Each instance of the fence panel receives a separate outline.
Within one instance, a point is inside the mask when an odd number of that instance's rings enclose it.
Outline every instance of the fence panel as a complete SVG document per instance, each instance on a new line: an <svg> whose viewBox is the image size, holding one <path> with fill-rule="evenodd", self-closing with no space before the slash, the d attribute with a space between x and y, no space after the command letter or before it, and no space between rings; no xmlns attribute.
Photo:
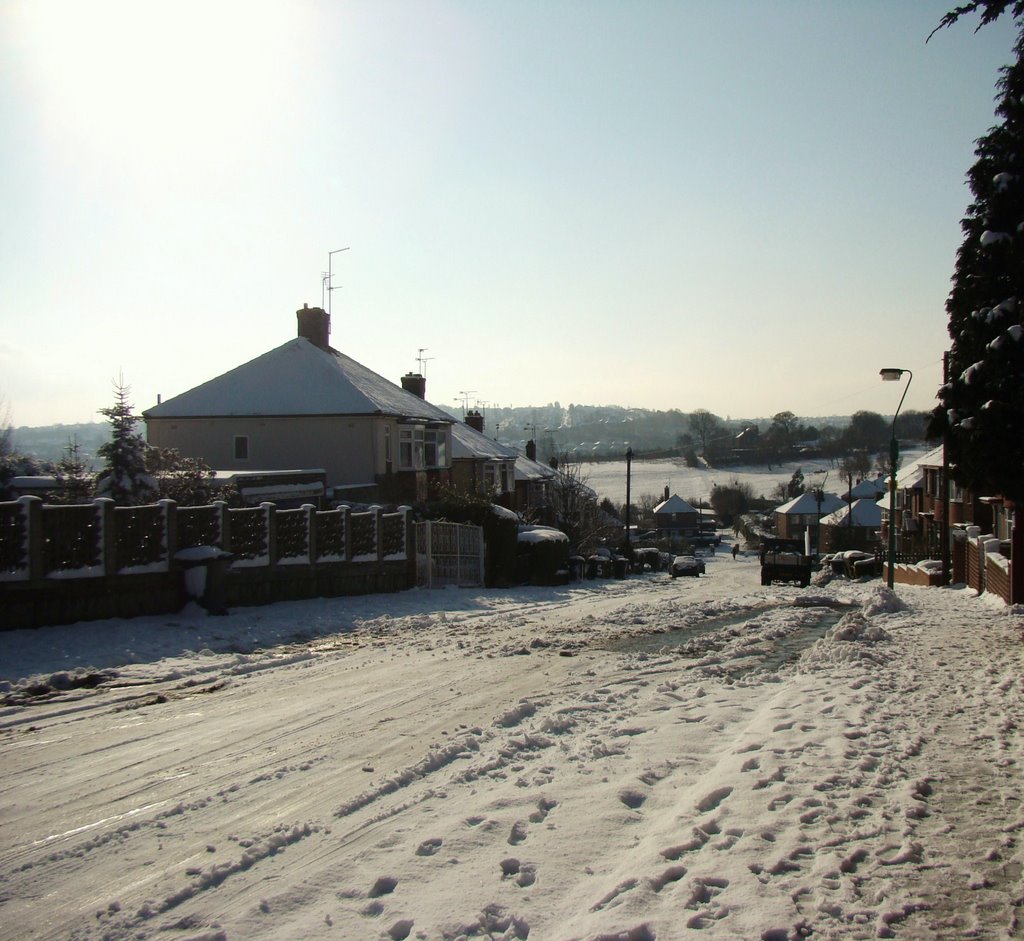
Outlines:
<svg viewBox="0 0 1024 941"><path fill-rule="evenodd" d="M229 509L230 550L234 557L233 565L237 568L269 565L268 511L265 505L257 508Z"/></svg>
<svg viewBox="0 0 1024 941"><path fill-rule="evenodd" d="M275 561L281 564L307 564L311 561L309 533L310 510L299 508L300 509L280 510L275 511Z"/></svg>
<svg viewBox="0 0 1024 941"><path fill-rule="evenodd" d="M204 546L222 546L221 517L221 505L210 505L195 507L181 507L177 509L177 546L179 550Z"/></svg>
<svg viewBox="0 0 1024 941"><path fill-rule="evenodd" d="M62 506L43 506L41 515L43 536L43 575L49 578L95 577L104 575L102 517L96 504Z"/></svg>
<svg viewBox="0 0 1024 941"><path fill-rule="evenodd" d="M355 513L350 514L351 541L352 561L369 561L377 559L377 530L378 514L376 510L371 510L367 512Z"/></svg>
<svg viewBox="0 0 1024 941"><path fill-rule="evenodd" d="M20 581L30 578L28 505L24 501L0 503L0 581Z"/></svg>
<svg viewBox="0 0 1024 941"><path fill-rule="evenodd" d="M346 560L346 522L348 515L348 511L339 509L330 511L319 511L315 513L316 525L316 562L340 562Z"/></svg>
<svg viewBox="0 0 1024 941"><path fill-rule="evenodd" d="M114 514L116 539L115 548L116 571L121 572L165 571L169 569L166 539L166 513L163 505L149 505L136 507L115 507Z"/></svg>
<svg viewBox="0 0 1024 941"><path fill-rule="evenodd" d="M484 581L484 544L482 527L442 522L416 523L417 583L420 587L441 587L452 585L463 587L481 587Z"/></svg>

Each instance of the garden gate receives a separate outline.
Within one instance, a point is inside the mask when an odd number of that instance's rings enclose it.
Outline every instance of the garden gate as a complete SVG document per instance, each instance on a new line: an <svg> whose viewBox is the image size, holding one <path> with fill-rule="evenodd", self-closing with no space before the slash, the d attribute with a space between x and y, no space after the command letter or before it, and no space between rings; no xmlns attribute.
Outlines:
<svg viewBox="0 0 1024 941"><path fill-rule="evenodd" d="M484 585L484 543L482 527L444 522L429 521L416 524L417 586L433 588L451 585L462 587L479 587Z"/></svg>

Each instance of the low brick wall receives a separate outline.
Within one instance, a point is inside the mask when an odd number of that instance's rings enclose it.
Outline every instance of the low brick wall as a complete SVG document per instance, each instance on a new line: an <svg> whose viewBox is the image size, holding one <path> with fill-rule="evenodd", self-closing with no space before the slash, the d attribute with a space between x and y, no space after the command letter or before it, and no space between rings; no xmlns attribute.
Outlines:
<svg viewBox="0 0 1024 941"><path fill-rule="evenodd" d="M937 587L942 585L942 571L932 571L923 569L913 565L897 564L893 572L893 583L929 587ZM883 581L888 581L888 562L883 564Z"/></svg>

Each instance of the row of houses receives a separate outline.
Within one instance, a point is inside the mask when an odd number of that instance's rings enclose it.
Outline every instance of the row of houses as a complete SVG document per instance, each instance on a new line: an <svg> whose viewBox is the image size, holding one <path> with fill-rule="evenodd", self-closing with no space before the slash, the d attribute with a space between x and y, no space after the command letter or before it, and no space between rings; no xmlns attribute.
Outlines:
<svg viewBox="0 0 1024 941"><path fill-rule="evenodd" d="M330 346L330 315L321 308L305 306L297 312L297 334L293 339L221 375L143 411L148 443L203 460L217 471L217 479L235 483L248 503L271 499L283 506L305 502L405 504L425 501L449 489L488 495L495 503L542 519L549 514L557 471L537 461L533 441L524 455L485 436L483 415L473 410L461 421L426 400L426 378L410 372L397 385Z"/></svg>
<svg viewBox="0 0 1024 941"><path fill-rule="evenodd" d="M1014 529L1016 508L1001 496L979 496L949 480L948 495L943 492L945 471L943 449L940 445L898 471L894 507L890 507L889 480L885 477L863 481L844 495L809 491L775 509L776 530L782 537L807 539L813 549L823 553L849 549L859 549L883 554L887 546L890 526L894 526L897 562L916 562L923 559L948 559L950 533L970 531L989 534L1003 556L1012 560L1015 546L1021 553L1024 531ZM1024 597L1024 592L1018 584L1012 597Z"/></svg>

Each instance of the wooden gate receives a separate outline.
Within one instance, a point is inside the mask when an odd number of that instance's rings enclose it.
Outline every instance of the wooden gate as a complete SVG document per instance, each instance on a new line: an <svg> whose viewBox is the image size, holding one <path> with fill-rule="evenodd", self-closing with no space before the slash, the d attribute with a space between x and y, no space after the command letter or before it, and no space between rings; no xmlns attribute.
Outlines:
<svg viewBox="0 0 1024 941"><path fill-rule="evenodd" d="M479 587L484 585L484 544L482 527L444 522L429 521L416 524L417 585L421 587L434 588L452 585L462 587Z"/></svg>

